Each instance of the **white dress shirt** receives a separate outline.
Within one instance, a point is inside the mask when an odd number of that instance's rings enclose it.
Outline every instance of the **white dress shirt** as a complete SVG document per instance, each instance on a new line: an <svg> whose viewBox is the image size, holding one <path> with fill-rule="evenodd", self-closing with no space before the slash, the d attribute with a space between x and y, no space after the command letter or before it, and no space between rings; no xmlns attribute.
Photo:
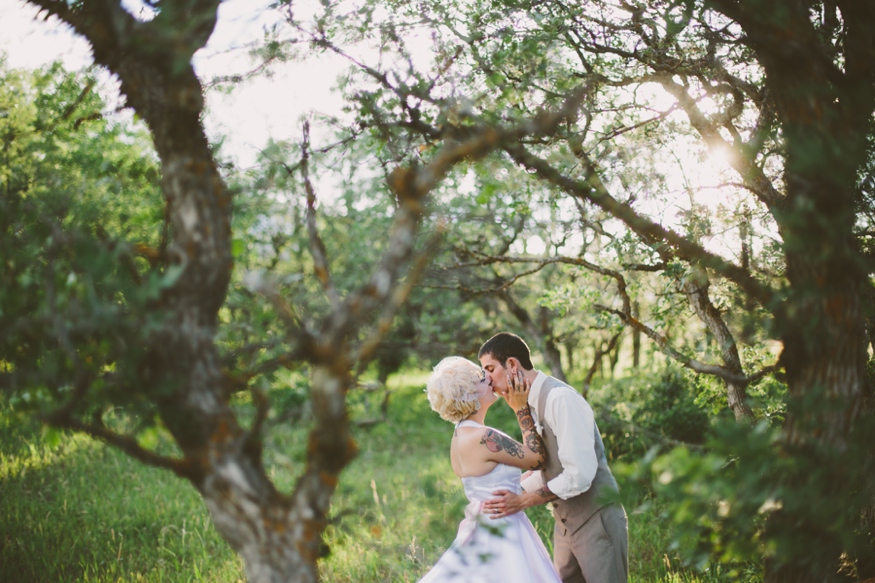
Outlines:
<svg viewBox="0 0 875 583"><path fill-rule="evenodd" d="M547 376L539 370L536 378L530 389L528 400L538 431L542 430L541 419L550 427L556 436L558 444L558 455L563 471L546 484L550 491L563 500L571 498L588 490L595 476L598 466L595 451L594 429L595 425L593 412L590 406L576 391L566 386L555 386L547 397L543 412L537 410L540 392ZM538 490L545 485L542 471L536 471L521 483L526 492Z"/></svg>

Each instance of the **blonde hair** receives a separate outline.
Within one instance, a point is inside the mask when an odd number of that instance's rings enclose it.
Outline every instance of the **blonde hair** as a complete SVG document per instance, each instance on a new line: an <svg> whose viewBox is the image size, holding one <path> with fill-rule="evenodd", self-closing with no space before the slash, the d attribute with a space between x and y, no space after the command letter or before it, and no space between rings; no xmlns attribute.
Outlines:
<svg viewBox="0 0 875 583"><path fill-rule="evenodd" d="M455 356L442 359L434 368L433 372L426 385L426 390L431 407L435 411L444 419L451 422L458 422L479 410L480 406L477 384L481 378L480 367L465 358Z"/></svg>

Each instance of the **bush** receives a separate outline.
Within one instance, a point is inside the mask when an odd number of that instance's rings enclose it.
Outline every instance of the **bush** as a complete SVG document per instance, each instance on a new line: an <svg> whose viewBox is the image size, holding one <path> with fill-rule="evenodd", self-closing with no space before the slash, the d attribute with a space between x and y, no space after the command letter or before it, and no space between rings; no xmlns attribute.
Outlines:
<svg viewBox="0 0 875 583"><path fill-rule="evenodd" d="M683 369L668 367L657 376L633 376L602 384L591 391L589 398L610 459L637 460L653 447L679 442L695 445L703 445L709 426L709 417L704 401L708 400L699 377Z"/></svg>
<svg viewBox="0 0 875 583"><path fill-rule="evenodd" d="M691 444L703 444L709 424L708 413L701 408L697 401L697 396L700 392L699 378L676 368L669 368L650 384L642 402L633 415L632 420L634 424L646 430L660 434L669 439Z"/></svg>

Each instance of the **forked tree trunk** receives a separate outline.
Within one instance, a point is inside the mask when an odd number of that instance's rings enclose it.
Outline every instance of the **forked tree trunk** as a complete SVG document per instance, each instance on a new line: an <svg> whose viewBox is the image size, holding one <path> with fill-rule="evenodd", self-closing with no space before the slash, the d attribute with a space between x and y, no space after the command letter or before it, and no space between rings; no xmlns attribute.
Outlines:
<svg viewBox="0 0 875 583"><path fill-rule="evenodd" d="M713 305L708 294L710 283L704 270L690 275L679 287L686 295L691 306L699 318L706 326L708 330L718 342L724 367L738 376L744 376L742 365L734 337L724 321L718 309ZM729 380L724 380L729 407L733 412L737 421L750 422L754 420L754 414L747 400L746 385Z"/></svg>
<svg viewBox="0 0 875 583"><path fill-rule="evenodd" d="M235 442L227 441L215 454L221 456L213 462L204 478L196 484L209 510L216 529L242 558L247 583L315 583L318 579L317 560L321 553L323 532L326 527L331 498L336 488L339 474L355 454L356 448L350 433L343 396L349 389L350 379L343 366L316 366L312 376L313 411L317 420L309 438L308 464L291 495L280 494L266 475L260 459L260 446L242 439Z"/></svg>
<svg viewBox="0 0 875 583"><path fill-rule="evenodd" d="M326 346L309 346L314 364L312 395L316 423L310 438L307 467L292 496L278 493L263 469L259 418L249 431L240 427L229 404L229 379L225 376L215 341L218 311L224 303L233 263L231 251L231 196L215 164L200 118L203 111L202 88L190 64L192 54L207 42L215 23L219 0L162 2L160 13L150 22L138 22L116 2L69 3L46 0L32 2L70 24L91 43L95 60L118 76L128 103L149 127L162 166L162 183L172 240L166 251L165 289L153 308L154 331L149 345L148 358L137 370L144 393L157 404L161 417L185 456L172 469L192 482L202 495L218 531L242 556L248 583L312 583L318 579L316 564L329 503L340 472L356 450L349 433L344 398L350 383L341 332Z"/></svg>
<svg viewBox="0 0 875 583"><path fill-rule="evenodd" d="M225 459L218 461L199 488L218 532L242 558L247 583L313 582L317 579L312 541L306 541L301 510L293 507L292 500L270 491L258 468L254 468L244 453L233 456L229 454Z"/></svg>

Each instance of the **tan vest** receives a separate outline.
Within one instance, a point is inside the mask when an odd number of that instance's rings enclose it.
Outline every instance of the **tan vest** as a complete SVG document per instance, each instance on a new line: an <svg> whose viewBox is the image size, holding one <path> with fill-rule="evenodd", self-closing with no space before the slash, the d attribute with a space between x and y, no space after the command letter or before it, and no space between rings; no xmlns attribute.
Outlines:
<svg viewBox="0 0 875 583"><path fill-rule="evenodd" d="M597 426L594 423L595 451L598 467L590 489L567 500L558 499L552 502L553 512L558 527L562 526L572 533L582 526L597 511L610 503L601 499L601 493L618 492L618 486L607 464L604 445ZM548 376L541 388L537 406L537 413L543 429L541 435L547 450L546 466L542 473L546 483L563 472L558 456L558 443L553 429L546 424L543 415L548 395L553 388L566 385L557 379ZM576 391L577 398L584 399Z"/></svg>

